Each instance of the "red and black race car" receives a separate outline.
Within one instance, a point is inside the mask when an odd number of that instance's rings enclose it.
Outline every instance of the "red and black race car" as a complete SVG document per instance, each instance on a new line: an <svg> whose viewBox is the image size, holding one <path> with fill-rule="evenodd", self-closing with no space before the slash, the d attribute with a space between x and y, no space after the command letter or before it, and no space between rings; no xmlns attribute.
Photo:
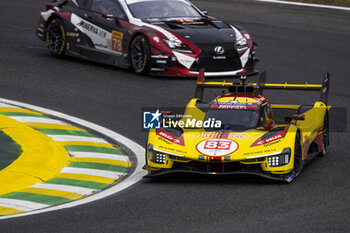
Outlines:
<svg viewBox="0 0 350 233"><path fill-rule="evenodd" d="M58 0L46 4L46 11L40 13L36 29L38 37L46 42L51 53L56 56L71 55L124 68L132 68L136 73L166 76L197 76L200 69L205 68L207 76L223 76L246 75L257 73L254 68L255 58L255 45L249 33L243 28L239 26L233 26L223 21L207 16L206 11L201 11L187 0Z"/></svg>

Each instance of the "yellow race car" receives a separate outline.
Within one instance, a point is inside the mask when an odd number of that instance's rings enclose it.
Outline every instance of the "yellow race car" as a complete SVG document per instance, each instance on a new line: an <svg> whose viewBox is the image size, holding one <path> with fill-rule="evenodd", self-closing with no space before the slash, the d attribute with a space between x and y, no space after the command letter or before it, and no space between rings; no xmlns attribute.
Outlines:
<svg viewBox="0 0 350 233"><path fill-rule="evenodd" d="M329 88L329 73L325 74L322 84L281 84L265 83L266 73L261 74L257 83L246 83L245 79L241 79L241 83L219 82L205 82L203 69L198 78L195 98L190 100L181 119L175 121L170 118L171 112L163 112L161 126L150 130L146 150L146 164L143 168L149 171L147 177L152 177L166 174L172 172L184 172L219 175L238 174L250 174L290 182L298 175L305 164L317 155L325 155L329 144L329 121L328 112L330 108L327 103ZM321 98L312 105L296 105L272 104L262 95L264 89L321 91ZM224 90L223 94L209 102L203 101L203 93L205 88L219 88Z"/></svg>

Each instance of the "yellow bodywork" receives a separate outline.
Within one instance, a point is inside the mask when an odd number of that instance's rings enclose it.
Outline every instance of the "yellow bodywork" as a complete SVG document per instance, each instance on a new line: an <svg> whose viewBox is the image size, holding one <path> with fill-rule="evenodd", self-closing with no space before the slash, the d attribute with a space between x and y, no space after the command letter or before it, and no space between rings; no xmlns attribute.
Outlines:
<svg viewBox="0 0 350 233"><path fill-rule="evenodd" d="M190 129L182 128L183 132L182 137L184 144L175 143L173 138L168 138L158 134L156 129L150 129L147 147L147 164L145 168L150 171L157 171L161 169L172 169L174 162L183 163L188 163L192 161L207 163L212 163L215 157L217 163L229 163L238 162L244 164L259 164L262 172L274 174L286 174L290 173L294 166L294 152L296 135L299 134L302 148L302 160L308 159L308 152L310 144L315 141L316 137L323 133L324 116L330 107L321 102L316 102L308 111L301 113L305 116L305 120L292 120L290 124L275 125L274 128L288 126L284 137L256 146L251 145L258 140L270 130L260 128L252 129L242 132L206 131L202 128L198 129ZM226 152L231 152L220 157L214 153L209 155L205 154L198 150L199 144L202 148L203 141L212 139L217 142L223 140L226 144L235 145ZM199 99L193 98L188 104L185 111L183 121L187 117L191 116L191 119L203 120L206 114L195 106ZM269 166L268 157L280 154L286 148L290 148L291 152L289 162L282 166ZM153 162L149 159L150 153L150 149L152 153L162 153L165 157L164 163ZM271 105L272 113L274 109L291 109L297 111L301 105ZM235 101L251 103L259 103L259 101L253 98L235 97ZM219 102L227 102L232 101L234 97L220 97ZM222 133L225 133L225 139L222 138ZM226 85L233 85L229 83Z"/></svg>

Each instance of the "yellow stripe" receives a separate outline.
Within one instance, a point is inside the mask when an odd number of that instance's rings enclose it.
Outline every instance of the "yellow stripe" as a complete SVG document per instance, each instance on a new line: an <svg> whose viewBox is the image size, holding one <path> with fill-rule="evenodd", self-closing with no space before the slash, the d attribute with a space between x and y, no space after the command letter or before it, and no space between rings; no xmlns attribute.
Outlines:
<svg viewBox="0 0 350 233"><path fill-rule="evenodd" d="M11 192L17 191L35 184L40 181L45 181L51 178L61 170L61 169L69 164L69 156L66 150L56 142L45 135L15 120L0 114L0 124L4 127L2 130L21 146L23 152L18 159L14 161L11 165L0 171L0 195Z"/></svg>
<svg viewBox="0 0 350 233"><path fill-rule="evenodd" d="M27 188L20 191L23 192L39 194L48 195L53 196L62 197L74 200L74 199L78 199L84 196L81 194L74 193L63 191L46 189L38 188Z"/></svg>
<svg viewBox="0 0 350 233"><path fill-rule="evenodd" d="M293 109L297 110L300 106L301 105L291 105L275 104L271 104L271 108L275 108L286 109Z"/></svg>
<svg viewBox="0 0 350 233"><path fill-rule="evenodd" d="M36 112L30 110L18 108L14 108L0 107L0 111L3 112L18 112L25 113L29 113L41 115L43 114Z"/></svg>
<svg viewBox="0 0 350 233"><path fill-rule="evenodd" d="M115 147L113 147L113 145L106 143L89 142L59 142L60 144L65 146L66 145L75 145L90 146L103 147L115 149Z"/></svg>
<svg viewBox="0 0 350 233"><path fill-rule="evenodd" d="M16 209L5 207L0 206L0 215L7 215L20 213L24 212L24 211Z"/></svg>
<svg viewBox="0 0 350 233"><path fill-rule="evenodd" d="M268 87L299 87L303 88L314 87L321 88L322 86L323 85L315 84L307 84L309 83L301 84L288 84L286 81L284 84L270 83L265 83L265 86Z"/></svg>
<svg viewBox="0 0 350 233"><path fill-rule="evenodd" d="M78 162L85 162L102 163L106 164L117 165L121 166L130 167L131 165L131 163L127 161L113 160L109 159L95 158L71 158L71 161Z"/></svg>
<svg viewBox="0 0 350 233"><path fill-rule="evenodd" d="M115 180L111 178L102 177L98 176L88 175L82 174L64 173L59 173L56 177L66 178L71 179L75 179L87 181L100 182L98 183L110 184L114 182L115 182Z"/></svg>
<svg viewBox="0 0 350 233"><path fill-rule="evenodd" d="M306 89L310 87L315 88L320 88L323 86L319 84L307 84L309 83L301 84L288 84L287 82L282 84L278 83L265 83L265 86L268 87L291 87L306 88ZM234 83L224 81L224 82L200 82L196 83L205 86L210 86L212 85L225 87L228 86L232 86ZM254 86L258 86L257 85L256 83L248 83L248 85Z"/></svg>
<svg viewBox="0 0 350 233"><path fill-rule="evenodd" d="M74 126L64 125L55 124L41 123L28 123L25 125L32 127L32 128L45 129L61 129L70 130L83 131L87 131L85 130Z"/></svg>

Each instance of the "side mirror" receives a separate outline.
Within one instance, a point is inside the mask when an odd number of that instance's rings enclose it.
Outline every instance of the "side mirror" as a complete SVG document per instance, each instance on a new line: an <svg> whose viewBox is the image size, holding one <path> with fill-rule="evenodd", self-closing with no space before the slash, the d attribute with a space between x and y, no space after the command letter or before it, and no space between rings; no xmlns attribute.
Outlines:
<svg viewBox="0 0 350 233"><path fill-rule="evenodd" d="M293 119L294 120L299 120L304 121L305 119L305 115L300 114L296 114L291 117L285 117L284 119L285 123L291 123Z"/></svg>
<svg viewBox="0 0 350 233"><path fill-rule="evenodd" d="M295 120L299 120L304 121L305 119L305 115L301 114L296 114L292 116L292 119Z"/></svg>
<svg viewBox="0 0 350 233"><path fill-rule="evenodd" d="M208 15L208 11L202 11L202 14L206 16Z"/></svg>
<svg viewBox="0 0 350 233"><path fill-rule="evenodd" d="M285 123L290 123L292 121L292 117L285 117L284 120Z"/></svg>
<svg viewBox="0 0 350 233"><path fill-rule="evenodd" d="M102 14L102 18L103 17L107 19L117 19L117 17L111 14Z"/></svg>
<svg viewBox="0 0 350 233"><path fill-rule="evenodd" d="M102 18L103 17L107 20L113 22L115 22L118 26L119 24L119 19L118 17L111 14L102 14Z"/></svg>

